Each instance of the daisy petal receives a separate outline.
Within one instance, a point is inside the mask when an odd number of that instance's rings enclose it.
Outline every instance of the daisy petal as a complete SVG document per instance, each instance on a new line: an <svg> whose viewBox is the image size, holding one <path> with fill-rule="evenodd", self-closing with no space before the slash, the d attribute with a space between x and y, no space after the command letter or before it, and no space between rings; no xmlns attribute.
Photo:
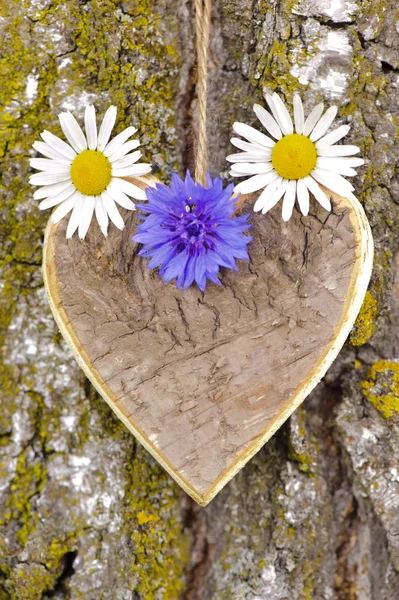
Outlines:
<svg viewBox="0 0 399 600"><path fill-rule="evenodd" d="M44 142L35 142L32 147L37 150L41 154L49 158L49 159L53 159L63 164L71 164L73 160L67 158L52 148Z"/></svg>
<svg viewBox="0 0 399 600"><path fill-rule="evenodd" d="M68 171L55 173L51 172L47 172L37 173L29 177L29 182L33 185L48 185L70 180L70 168Z"/></svg>
<svg viewBox="0 0 399 600"><path fill-rule="evenodd" d="M245 194L254 192L264 187L273 181L278 178L278 174L273 170L271 173L255 175L240 183L235 187L235 191Z"/></svg>
<svg viewBox="0 0 399 600"><path fill-rule="evenodd" d="M293 123L287 108L277 93L274 93L272 97L274 104L278 117L276 119L284 135L289 135L293 133Z"/></svg>
<svg viewBox="0 0 399 600"><path fill-rule="evenodd" d="M52 197L60 193L61 193L72 185L72 180L69 180L62 182L44 186L34 192L33 198L36 200L49 197Z"/></svg>
<svg viewBox="0 0 399 600"><path fill-rule="evenodd" d="M81 195L80 192L75 192L71 197L63 201L51 215L51 222L55 224L59 222L63 218L73 209L76 203Z"/></svg>
<svg viewBox="0 0 399 600"><path fill-rule="evenodd" d="M100 152L104 150L108 142L113 128L116 120L117 110L116 106L110 106L106 112L103 119L98 136L98 141L97 148Z"/></svg>
<svg viewBox="0 0 399 600"><path fill-rule="evenodd" d="M319 148L317 152L318 156L329 157L338 157L351 156L360 152L360 148L356 146L352 145L335 145Z"/></svg>
<svg viewBox="0 0 399 600"><path fill-rule="evenodd" d="M278 140L282 138L282 133L280 128L274 118L270 114L270 113L261 106L257 104L254 104L253 108L256 115L259 120L264 127L268 132L273 137Z"/></svg>
<svg viewBox="0 0 399 600"><path fill-rule="evenodd" d="M116 199L116 196L114 199L121 207L126 209L129 210L135 210L136 208L135 204L125 195L121 191ZM124 200L122 200L122 193L124 197Z"/></svg>
<svg viewBox="0 0 399 600"><path fill-rule="evenodd" d="M71 166L71 162L66 157L62 160L55 160L52 158L31 158L29 162L30 166L34 169L40 169L40 171L51 171L55 168L57 169L62 168L65 172L65 169Z"/></svg>
<svg viewBox="0 0 399 600"><path fill-rule="evenodd" d="M128 176L133 177L141 177L146 175L151 172L151 165L143 163L139 163L141 164L136 164L129 167L123 168L115 168L112 165L112 173L114 177L124 177Z"/></svg>
<svg viewBox="0 0 399 600"><path fill-rule="evenodd" d="M303 105L299 94L294 94L293 100L294 118L295 126L295 130L297 134L302 134L304 126L304 114Z"/></svg>
<svg viewBox="0 0 399 600"><path fill-rule="evenodd" d="M116 168L124 168L128 166L130 166L134 164L140 159L142 155L141 151L137 151L130 154L112 162L112 166Z"/></svg>
<svg viewBox="0 0 399 600"><path fill-rule="evenodd" d="M111 181L113 181L115 186L127 195L139 200L146 200L147 198L145 191L140 188L134 184L121 178L116 178Z"/></svg>
<svg viewBox="0 0 399 600"><path fill-rule="evenodd" d="M297 196L299 205L301 212L304 216L307 216L309 212L309 192L304 179L299 179L297 182Z"/></svg>
<svg viewBox="0 0 399 600"><path fill-rule="evenodd" d="M108 157L111 162L113 162L123 157L133 150L134 150L141 145L140 144L139 140L132 140L119 147L114 153L109 156ZM132 155L133 156L134 152Z"/></svg>
<svg viewBox="0 0 399 600"><path fill-rule="evenodd" d="M262 214L264 214L271 210L279 201L280 199L285 193L288 186L289 181L284 179L283 179L273 194L266 203L262 210Z"/></svg>
<svg viewBox="0 0 399 600"><path fill-rule="evenodd" d="M104 236L107 237L108 221L109 223L108 215L106 210L101 196L95 196L95 213L97 221Z"/></svg>
<svg viewBox="0 0 399 600"><path fill-rule="evenodd" d="M33 143L33 148L41 154L51 159L58 160L68 160L63 155L56 151L47 144L44 142L37 141Z"/></svg>
<svg viewBox="0 0 399 600"><path fill-rule="evenodd" d="M324 209L331 212L331 203L329 199L326 195L321 189L318 184L311 176L306 176L303 180L306 186L315 198Z"/></svg>
<svg viewBox="0 0 399 600"><path fill-rule="evenodd" d="M354 188L350 182L349 182L340 175L336 173L332 173L323 169L317 167L312 171L311 175L314 179L330 190L342 196L346 196L346 194L354 190Z"/></svg>
<svg viewBox="0 0 399 600"><path fill-rule="evenodd" d="M357 174L355 170L349 164L345 162L345 159L336 159L319 157L317 160L316 166L326 170L333 173L338 173L341 175L352 176L356 176Z"/></svg>
<svg viewBox="0 0 399 600"><path fill-rule="evenodd" d="M333 145L348 133L350 129L350 125L342 125L317 141L315 145L317 150Z"/></svg>
<svg viewBox="0 0 399 600"><path fill-rule="evenodd" d="M66 199L64 198L59 198L58 196L54 196L46 199L41 202L38 206L39 210L45 210L51 208L60 204Z"/></svg>
<svg viewBox="0 0 399 600"><path fill-rule="evenodd" d="M345 165L349 166L353 168L362 166L365 162L363 158L357 157L320 157L316 160L324 162L325 164L340 165ZM324 169L328 167L323 166Z"/></svg>
<svg viewBox="0 0 399 600"><path fill-rule="evenodd" d="M90 225L93 216L95 205L95 196L86 196L83 204L80 217L80 221L78 231L79 238L83 240L85 237Z"/></svg>
<svg viewBox="0 0 399 600"><path fill-rule="evenodd" d="M66 143L58 137L46 130L40 134L42 138L46 144L63 156L73 161L76 156L76 152Z"/></svg>
<svg viewBox="0 0 399 600"><path fill-rule="evenodd" d="M118 229L123 230L124 228L124 222L117 208L114 200L110 194L106 191L104 191L101 196L105 207L107 212L110 219Z"/></svg>
<svg viewBox="0 0 399 600"><path fill-rule="evenodd" d="M281 128L281 126L279 122L279 115L275 105L273 97L269 94L266 94L265 98L268 105L276 121L280 128Z"/></svg>
<svg viewBox="0 0 399 600"><path fill-rule="evenodd" d="M303 135L308 136L312 131L322 114L324 109L324 103L319 103L321 104L316 105L308 116L304 124L303 131Z"/></svg>
<svg viewBox="0 0 399 600"><path fill-rule="evenodd" d="M275 142L265 135L254 128L248 125L238 122L234 122L233 127L234 131L248 140L256 143L266 148L271 148L275 146Z"/></svg>
<svg viewBox="0 0 399 600"><path fill-rule="evenodd" d="M77 192L78 195L69 220L66 233L66 238L69 239L72 237L79 225L80 219L81 214L85 198L80 192Z"/></svg>
<svg viewBox="0 0 399 600"><path fill-rule="evenodd" d="M45 171L57 172L60 168L64 172L69 166L70 168L71 163L66 161L68 160L66 159L63 161L59 161L52 159L48 159L34 158L30 160L30 167L40 170Z"/></svg>
<svg viewBox="0 0 399 600"><path fill-rule="evenodd" d="M108 192L119 205L126 209L131 210L135 210L135 204L130 200L126 194L119 189L117 185L115 185L114 180L112 180L107 189Z"/></svg>
<svg viewBox="0 0 399 600"><path fill-rule="evenodd" d="M261 210L265 207L269 200L273 195L282 182L282 178L278 176L278 178L267 186L262 192L255 203L253 210L257 212Z"/></svg>
<svg viewBox="0 0 399 600"><path fill-rule="evenodd" d="M314 128L310 135L310 140L314 142L320 139L327 131L331 125L335 118L338 110L336 106L333 106L328 108L324 115L322 116L317 124Z"/></svg>
<svg viewBox="0 0 399 600"><path fill-rule="evenodd" d="M42 210L46 209L51 208L62 202L68 198L76 191L74 185L69 185L64 191L58 194L49 197L42 201L39 205L39 209Z"/></svg>
<svg viewBox="0 0 399 600"><path fill-rule="evenodd" d="M238 176L253 175L258 174L267 173L273 170L273 166L272 163L257 163L253 164L249 163L236 163L232 165L231 174L234 176Z"/></svg>
<svg viewBox="0 0 399 600"><path fill-rule="evenodd" d="M87 141L88 148L91 150L95 150L97 146L97 129L96 120L95 109L93 105L88 105L85 110L85 126Z"/></svg>
<svg viewBox="0 0 399 600"><path fill-rule="evenodd" d="M293 127L291 118L284 104L276 93L272 95L266 94L265 98L274 117L283 134L286 135L293 132Z"/></svg>
<svg viewBox="0 0 399 600"><path fill-rule="evenodd" d="M130 137L136 133L137 128L130 126L124 130L112 139L107 145L104 150L104 155L108 157L118 150L128 139Z"/></svg>
<svg viewBox="0 0 399 600"><path fill-rule="evenodd" d="M283 221L287 222L291 218L295 202L296 197L297 181L295 180L290 180L287 187L284 197L282 208L282 215Z"/></svg>
<svg viewBox="0 0 399 600"><path fill-rule="evenodd" d="M79 153L87 149L87 142L83 132L75 118L69 111L58 115L59 117L60 124L64 134L68 140L73 149L78 153Z"/></svg>
<svg viewBox="0 0 399 600"><path fill-rule="evenodd" d="M232 163L243 162L256 162L260 163L267 162L271 160L271 152L269 156L264 156L256 154L252 154L248 152L244 152L242 153L238 153L227 156L225 159Z"/></svg>
<svg viewBox="0 0 399 600"><path fill-rule="evenodd" d="M235 146L240 149L244 151L248 151L252 153L267 154L271 153L271 149L256 143L247 142L239 138L234 137L229 141Z"/></svg>

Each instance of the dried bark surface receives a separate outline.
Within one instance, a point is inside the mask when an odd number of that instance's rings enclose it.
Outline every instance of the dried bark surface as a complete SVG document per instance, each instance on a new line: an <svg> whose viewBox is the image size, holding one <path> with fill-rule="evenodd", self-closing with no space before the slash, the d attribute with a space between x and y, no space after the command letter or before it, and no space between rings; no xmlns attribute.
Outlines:
<svg viewBox="0 0 399 600"><path fill-rule="evenodd" d="M275 2L224 0L214 3L210 81L210 169L229 178L225 160L233 120L255 121L251 106L265 91L278 90L290 103L293 91L299 88L309 108L316 99L339 104L341 121L353 124L348 143L357 143L368 160L354 184L372 225L376 248L374 272L362 313L345 347L325 378L299 411L205 510L194 505L134 440L87 383L58 334L45 299L40 268L43 230L49 214L39 214L27 181L32 143L45 127L59 133L55 115L63 108L73 109L82 118L84 102L94 101L100 113L112 102L118 105L118 131L132 122L140 127L146 158L155 162L158 177L167 180L172 169L192 166L192 131L195 126L195 71L193 67L192 5L187 2L149 2L145 0L26 0L16 3L1 2L0 115L1 200L0 221L0 342L2 350L0 365L0 599L140 599L363 600L395 600L399 595L399 380L398 353L399 297L396 258L399 219L398 138L399 43L396 5L376 2Z"/></svg>

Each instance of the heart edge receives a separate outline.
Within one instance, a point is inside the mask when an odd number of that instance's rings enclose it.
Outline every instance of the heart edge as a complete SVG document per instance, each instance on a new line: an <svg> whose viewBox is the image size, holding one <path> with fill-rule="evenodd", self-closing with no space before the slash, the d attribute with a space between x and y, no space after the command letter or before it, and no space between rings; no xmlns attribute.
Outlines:
<svg viewBox="0 0 399 600"><path fill-rule="evenodd" d="M78 364L99 394L107 403L119 419L136 438L188 495L204 508L263 446L302 403L323 377L335 359L345 342L360 310L372 272L374 248L372 234L367 217L362 206L356 198L344 198L328 190L324 190L335 202L344 203L350 210L350 218L355 235L359 242L358 251L349 287L339 321L335 327L326 350L309 373L306 382L299 384L290 402L268 425L264 432L258 436L238 455L233 463L223 471L205 493L200 493L184 478L152 443L136 422L118 407L118 401L103 381L96 369L89 367L90 361L74 331L68 328L69 320L59 301L57 277L51 270L51 255L54 256L54 240L58 225L52 223L50 218L45 231L42 270L46 294L55 321ZM140 181L144 188L155 183L156 179L153 177ZM62 311L66 315L64 320L61 315Z"/></svg>

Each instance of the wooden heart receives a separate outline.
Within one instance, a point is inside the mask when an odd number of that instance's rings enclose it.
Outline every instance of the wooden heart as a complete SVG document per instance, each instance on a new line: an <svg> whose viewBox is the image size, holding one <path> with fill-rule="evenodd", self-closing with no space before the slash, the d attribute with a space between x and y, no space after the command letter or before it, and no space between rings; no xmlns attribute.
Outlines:
<svg viewBox="0 0 399 600"><path fill-rule="evenodd" d="M239 272L223 269L220 287L210 283L203 295L195 286L186 291L176 290L173 283L165 284L155 271L146 269L147 260L137 257L138 246L131 241L138 221L136 213L124 212L126 227L122 233L112 226L108 239L104 239L96 223L92 224L85 241L65 239L67 220L47 227L44 252L44 279L51 307L59 327L81 367L98 391L128 428L181 486L201 505L206 505L266 442L319 382L345 342L362 303L371 272L373 247L368 223L360 203L330 194L334 210L329 214L312 202L312 215L303 218L296 210L289 223L283 223L279 205L265 216L252 213L254 197L245 199L242 211L251 213L253 243L249 246L250 261L241 261Z"/></svg>

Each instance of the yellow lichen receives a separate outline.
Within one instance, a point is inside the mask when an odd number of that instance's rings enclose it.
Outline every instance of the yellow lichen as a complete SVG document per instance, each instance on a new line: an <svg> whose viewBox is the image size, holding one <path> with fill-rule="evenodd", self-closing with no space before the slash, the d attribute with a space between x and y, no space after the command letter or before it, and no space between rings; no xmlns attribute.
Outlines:
<svg viewBox="0 0 399 600"><path fill-rule="evenodd" d="M12 599L37 600L43 597L43 593L51 588L55 580L52 574L46 570L45 565L31 564L33 565L21 564L15 571L14 576L9 579L7 587L10 591Z"/></svg>
<svg viewBox="0 0 399 600"><path fill-rule="evenodd" d="M377 302L373 295L367 290L364 301L357 318L350 336L350 343L354 346L361 346L368 342L372 336L376 328L375 320L377 315Z"/></svg>
<svg viewBox="0 0 399 600"><path fill-rule="evenodd" d="M143 511L139 511L137 514L137 521L139 525L147 524L148 523L152 522L156 522L160 520L160 517L156 515L152 514L147 514L147 513Z"/></svg>
<svg viewBox="0 0 399 600"><path fill-rule="evenodd" d="M306 473L309 473L311 464L312 464L312 459L310 455L305 453L297 453L293 448L291 443L289 446L289 455L291 459L297 462L300 470Z"/></svg>
<svg viewBox="0 0 399 600"><path fill-rule="evenodd" d="M395 413L399 414L399 363L382 360L374 364L368 372L367 379L361 383L362 392L385 418L391 418Z"/></svg>
<svg viewBox="0 0 399 600"><path fill-rule="evenodd" d="M10 487L10 495L6 503L6 508L2 520L0 520L0 525L8 522L12 519L17 519L21 525L20 529L17 532L17 537L22 547L26 545L29 535L35 526L38 517L33 511L31 505L31 500L34 495L41 491L46 479L46 472L41 462L30 463L27 457L27 453L25 452L19 456L17 463L17 471Z"/></svg>
<svg viewBox="0 0 399 600"><path fill-rule="evenodd" d="M146 600L154 600L159 597L177 600L184 589L184 572L188 561L190 540L183 530L177 501L180 492L167 474L141 448L137 446L136 455L129 465L128 472L129 483L126 490L127 504L125 518L125 528L129 533L133 546L131 572L137 576L137 592Z"/></svg>

